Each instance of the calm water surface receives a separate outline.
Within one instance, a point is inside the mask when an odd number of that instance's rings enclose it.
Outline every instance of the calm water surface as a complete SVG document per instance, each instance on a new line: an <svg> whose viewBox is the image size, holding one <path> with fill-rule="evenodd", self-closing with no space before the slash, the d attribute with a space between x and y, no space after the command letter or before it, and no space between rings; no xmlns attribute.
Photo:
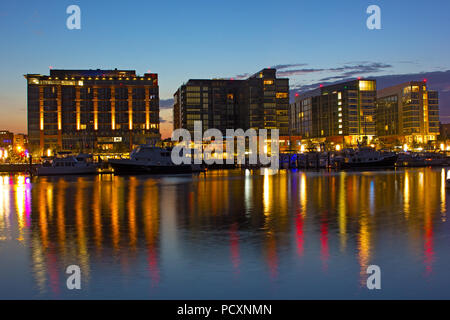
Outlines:
<svg viewBox="0 0 450 320"><path fill-rule="evenodd" d="M96 177L32 178L25 176L0 175L0 298L74 299L83 298L184 299L307 299L311 298L366 299L393 298L450 298L450 229L447 217L450 193L445 187L447 169L420 168L393 171L357 172L323 172L281 171L275 175L261 175L259 171L210 171L206 175L163 177L148 176L122 177L108 175ZM79 265L82 272L82 290L67 291L65 268L71 264ZM366 288L366 268L372 264L380 265L382 273L382 290L370 291Z"/></svg>

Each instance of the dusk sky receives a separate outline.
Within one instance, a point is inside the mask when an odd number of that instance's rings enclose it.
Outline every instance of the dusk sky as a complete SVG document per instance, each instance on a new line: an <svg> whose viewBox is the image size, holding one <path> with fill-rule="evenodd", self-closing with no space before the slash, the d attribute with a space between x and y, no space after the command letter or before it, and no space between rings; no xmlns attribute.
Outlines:
<svg viewBox="0 0 450 320"><path fill-rule="evenodd" d="M291 89L300 90L304 87L327 81L358 77L427 73L450 70L449 52L450 4L449 0L413 1L409 0L289 1L219 1L215 0L171 1L73 1L54 0L50 1L2 1L0 5L0 37L2 44L0 59L2 65L0 77L0 129L26 133L26 82L22 75L29 73L49 74L49 65L56 69L134 69L141 75L149 70L159 74L163 138L171 132L171 118L170 99L181 84L191 78L237 78L252 74L265 67L278 67L279 76L289 77ZM366 8L373 4L381 6L382 30L368 30ZM67 8L71 3L81 7L81 30L70 30L66 28ZM445 94L450 91L450 76L437 88ZM441 115L450 115L448 101L441 100ZM428 82L433 89L433 78Z"/></svg>

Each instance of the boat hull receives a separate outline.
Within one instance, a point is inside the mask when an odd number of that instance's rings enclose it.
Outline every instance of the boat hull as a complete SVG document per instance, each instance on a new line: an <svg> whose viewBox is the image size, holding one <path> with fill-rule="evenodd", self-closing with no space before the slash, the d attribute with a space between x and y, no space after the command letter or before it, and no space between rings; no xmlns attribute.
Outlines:
<svg viewBox="0 0 450 320"><path fill-rule="evenodd" d="M381 160L377 161L353 163L347 163L345 162L341 164L341 168L344 169L358 169L365 168L363 169L378 168L394 168L397 161L398 157L397 155L392 155L394 156L387 157Z"/></svg>
<svg viewBox="0 0 450 320"><path fill-rule="evenodd" d="M71 169L69 171L67 168L61 167L38 167L36 170L36 175L39 176L46 176L67 175L87 175L96 174L97 172L97 168L95 167L69 168Z"/></svg>
<svg viewBox="0 0 450 320"><path fill-rule="evenodd" d="M124 174L131 174L135 175L142 174L185 174L189 173L200 172L200 168L196 168L190 165L173 165L169 166L159 165L150 165L135 163L130 162L132 161L110 161L110 166L114 169L114 173L119 175Z"/></svg>

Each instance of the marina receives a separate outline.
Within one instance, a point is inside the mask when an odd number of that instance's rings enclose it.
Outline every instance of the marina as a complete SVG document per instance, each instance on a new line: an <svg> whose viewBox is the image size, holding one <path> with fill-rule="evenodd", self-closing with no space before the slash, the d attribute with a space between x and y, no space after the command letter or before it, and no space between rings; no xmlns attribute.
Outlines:
<svg viewBox="0 0 450 320"><path fill-rule="evenodd" d="M16 172L29 173L33 175L75 175L98 174L179 174L201 172L207 169L253 169L263 167L259 165L250 165L247 157L244 164L227 165L225 157L222 163L208 165L204 163L200 164L175 165L171 159L171 148L165 148L143 145L135 149L128 158L110 159L105 161L96 159L101 159L99 155L62 153L52 158L44 157L42 163L24 164L0 164L0 172ZM369 147L353 149L347 149L337 152L280 153L279 158L279 169L326 169L335 170L358 169L379 169L409 167L441 167L450 166L450 157L443 153L438 152L420 153L408 152L396 153L388 151L378 151Z"/></svg>

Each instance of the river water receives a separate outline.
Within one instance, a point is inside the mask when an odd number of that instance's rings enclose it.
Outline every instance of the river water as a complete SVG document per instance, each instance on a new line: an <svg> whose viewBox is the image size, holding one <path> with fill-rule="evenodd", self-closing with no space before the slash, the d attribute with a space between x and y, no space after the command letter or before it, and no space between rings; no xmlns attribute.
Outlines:
<svg viewBox="0 0 450 320"><path fill-rule="evenodd" d="M282 170L276 174L235 170L211 171L202 175L152 176L29 177L22 175L0 175L0 299L53 299L333 299L450 298L450 227L447 218L449 191L444 187L448 169L417 168L388 171L344 172ZM378 265L381 271L381 290L369 290L366 285L368 265ZM75 264L81 269L81 290L68 290L66 268Z"/></svg>

